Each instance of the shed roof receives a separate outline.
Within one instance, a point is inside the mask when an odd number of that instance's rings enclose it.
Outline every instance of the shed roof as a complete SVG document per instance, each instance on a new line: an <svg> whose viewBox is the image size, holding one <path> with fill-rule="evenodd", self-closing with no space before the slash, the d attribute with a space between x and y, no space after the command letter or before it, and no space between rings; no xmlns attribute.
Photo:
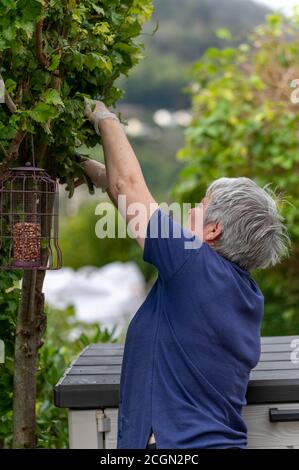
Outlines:
<svg viewBox="0 0 299 470"><path fill-rule="evenodd" d="M124 344L103 343L101 344L92 344L85 348L72 363L55 387L54 396L56 406L77 409L92 409L118 406L121 367L123 356ZM252 370L246 396L248 404L294 402L299 400L299 336L281 336L277 337L261 337L261 356L256 368Z"/></svg>

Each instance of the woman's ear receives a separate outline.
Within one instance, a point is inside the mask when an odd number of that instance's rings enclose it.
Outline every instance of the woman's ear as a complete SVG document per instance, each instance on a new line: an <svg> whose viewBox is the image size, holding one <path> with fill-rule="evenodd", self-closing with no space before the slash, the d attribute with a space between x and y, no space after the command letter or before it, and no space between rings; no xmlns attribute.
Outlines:
<svg viewBox="0 0 299 470"><path fill-rule="evenodd" d="M205 230L205 238L207 241L214 242L220 237L223 231L223 228L221 224L217 222L213 223L210 223L206 225Z"/></svg>

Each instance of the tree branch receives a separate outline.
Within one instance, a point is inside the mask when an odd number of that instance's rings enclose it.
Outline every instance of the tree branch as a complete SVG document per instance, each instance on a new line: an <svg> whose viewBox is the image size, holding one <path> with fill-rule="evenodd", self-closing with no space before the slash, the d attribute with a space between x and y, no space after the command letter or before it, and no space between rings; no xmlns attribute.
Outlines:
<svg viewBox="0 0 299 470"><path fill-rule="evenodd" d="M26 131L19 129L16 134L11 143L8 155L9 158L13 158L18 155L19 149L20 146L26 134Z"/></svg>
<svg viewBox="0 0 299 470"><path fill-rule="evenodd" d="M46 69L47 68L49 64L47 59L43 51L43 41L42 36L43 20L41 20L36 24L35 29L35 48L36 54L38 61L42 67Z"/></svg>
<svg viewBox="0 0 299 470"><path fill-rule="evenodd" d="M2 174L6 172L8 168L11 164L18 156L20 146L26 134L26 131L19 129L14 137L11 142L8 152L5 149L1 143L1 149L5 156L5 161L1 163L1 172ZM5 89L5 103L12 115L17 109L17 107L7 91ZM0 79L4 81L2 76L0 72Z"/></svg>
<svg viewBox="0 0 299 470"><path fill-rule="evenodd" d="M35 49L37 58L39 63L43 68L47 69L49 65L49 60L44 53L43 48L43 39L42 35L44 19L47 12L48 6L48 1L46 1L44 7L44 11L41 20L36 23L35 28Z"/></svg>
<svg viewBox="0 0 299 470"><path fill-rule="evenodd" d="M8 159L8 155L4 147L0 141L0 147L6 159L7 157Z"/></svg>
<svg viewBox="0 0 299 470"><path fill-rule="evenodd" d="M0 164L1 171L0 171L2 175L6 172L13 162L17 159L19 152L19 148L27 132L23 130L19 129L16 134L11 143L10 146L8 153L7 152L5 161Z"/></svg>

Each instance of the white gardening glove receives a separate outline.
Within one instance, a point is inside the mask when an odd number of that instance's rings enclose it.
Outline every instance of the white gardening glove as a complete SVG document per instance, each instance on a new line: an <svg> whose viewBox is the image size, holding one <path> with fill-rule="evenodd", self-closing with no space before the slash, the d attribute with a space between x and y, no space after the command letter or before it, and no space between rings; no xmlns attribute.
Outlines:
<svg viewBox="0 0 299 470"><path fill-rule="evenodd" d="M105 165L101 163L91 159L87 159L82 161L81 160L81 165L85 173L90 179L96 188L101 188L103 192L107 192L106 191L108 187L108 182Z"/></svg>
<svg viewBox="0 0 299 470"><path fill-rule="evenodd" d="M118 117L114 113L110 111L102 101L95 100L91 100L84 97L84 104L85 102L84 113L85 117L94 125L95 130L98 135L100 135L99 122L101 119L110 118L117 120L119 122Z"/></svg>

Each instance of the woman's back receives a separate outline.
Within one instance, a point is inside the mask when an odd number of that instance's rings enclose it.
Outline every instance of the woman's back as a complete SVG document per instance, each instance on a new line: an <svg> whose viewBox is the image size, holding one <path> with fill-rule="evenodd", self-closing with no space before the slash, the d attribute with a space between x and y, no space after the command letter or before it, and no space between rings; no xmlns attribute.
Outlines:
<svg viewBox="0 0 299 470"><path fill-rule="evenodd" d="M188 234L182 229L180 238L172 237L176 223L159 209L151 218L144 249L144 259L155 265L159 271L159 276L149 295L132 320L127 333L122 370L119 421L118 448L145 448L152 428L158 448L207 448L246 447L246 427L241 417L250 371L258 361L260 353L260 326L263 314L263 295L249 273L220 256L205 243L194 249L185 249ZM156 238L149 236L149 230L154 223L171 225L170 237L162 238L162 229Z"/></svg>

